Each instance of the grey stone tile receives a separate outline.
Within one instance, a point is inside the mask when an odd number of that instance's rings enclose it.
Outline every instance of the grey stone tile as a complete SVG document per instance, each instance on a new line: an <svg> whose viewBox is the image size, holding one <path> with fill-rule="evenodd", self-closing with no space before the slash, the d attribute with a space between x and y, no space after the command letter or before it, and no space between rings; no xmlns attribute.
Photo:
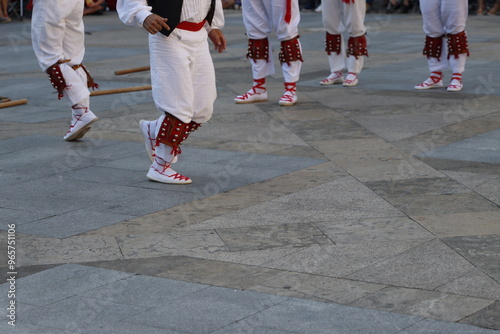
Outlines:
<svg viewBox="0 0 500 334"><path fill-rule="evenodd" d="M409 327L400 332L402 334L493 334L498 332L495 331L473 326L465 325L457 323L437 321L429 319L425 319Z"/></svg>
<svg viewBox="0 0 500 334"><path fill-rule="evenodd" d="M497 210L499 206L475 193L463 193L465 194L433 195L411 196L404 197L393 195L385 197L386 200L404 213L409 216L419 216L442 215L454 213L465 213L491 211Z"/></svg>
<svg viewBox="0 0 500 334"><path fill-rule="evenodd" d="M316 223L315 225L319 227L336 245L345 244L358 243L378 241L382 242L386 240L403 240L418 239L433 238L434 236L421 226L410 219L406 217L391 217L387 218L365 219L356 220L336 221Z"/></svg>
<svg viewBox="0 0 500 334"><path fill-rule="evenodd" d="M136 275L127 277L79 294L80 297L112 302L118 304L123 304L140 306L144 309L152 307L168 306L174 304L176 300L180 299L187 295L209 287L204 285L171 280L163 278L145 276L143 275Z"/></svg>
<svg viewBox="0 0 500 334"><path fill-rule="evenodd" d="M417 178L440 177L443 175L427 165L416 159L410 154L398 148L394 145L374 136L371 138L362 138L315 141L310 144L322 152L336 164L345 169L348 173L362 182L389 180L401 180Z"/></svg>
<svg viewBox="0 0 500 334"><path fill-rule="evenodd" d="M306 274L294 272L282 272L282 274L272 277L254 286L250 287L251 290L264 293L269 293L292 297L301 298L325 302L333 302L346 305L354 301L386 287L385 285L329 277L318 275Z"/></svg>
<svg viewBox="0 0 500 334"><path fill-rule="evenodd" d="M300 333L315 333L319 334L342 333L397 333L401 330L422 319L417 317L411 317L371 310L361 309L350 307L344 307L334 304L327 304L298 299L290 299L246 319L247 322L269 328Z"/></svg>
<svg viewBox="0 0 500 334"><path fill-rule="evenodd" d="M124 221L136 217L131 215L103 211L91 210L87 208L83 208L69 212L57 214L51 217L19 225L18 232L41 236L60 238L65 238L85 232Z"/></svg>
<svg viewBox="0 0 500 334"><path fill-rule="evenodd" d="M310 214L309 221L313 222L330 221L333 215L337 219L356 219L381 217L402 216L401 212L376 195L357 180L352 177L343 177L334 181L312 188L304 190L276 199L274 202L283 203L296 210L301 210Z"/></svg>
<svg viewBox="0 0 500 334"><path fill-rule="evenodd" d="M205 138L216 139L224 141L238 141L253 142L302 146L308 146L303 137L298 135L279 122L266 114L253 112L242 113L242 112L237 113L233 112L229 114L215 114L211 121L210 126L202 127L199 133L194 133L201 138Z"/></svg>
<svg viewBox="0 0 500 334"><path fill-rule="evenodd" d="M91 236L89 237L76 237L60 239L37 237L24 237L17 241L18 248L17 251L18 257L17 266L28 266L60 263L96 261L114 260L123 258L122 254L115 238L111 236Z"/></svg>
<svg viewBox="0 0 500 334"><path fill-rule="evenodd" d="M0 330L2 333L27 334L82 334L85 332L77 331L68 331L59 329L49 326L41 326L22 321L16 321L16 326L14 327L8 325L7 321L2 321L0 324Z"/></svg>
<svg viewBox="0 0 500 334"><path fill-rule="evenodd" d="M186 203L190 202L196 198L196 195L189 192L177 191L173 188L175 185L172 187L167 187L167 189L162 189L159 186L158 189L152 189L136 188L135 194L111 201L105 202L94 207L94 210L103 212L112 213L129 216L138 217L160 211ZM165 185L149 181L145 181L154 184ZM103 224L100 227L108 226Z"/></svg>
<svg viewBox="0 0 500 334"><path fill-rule="evenodd" d="M50 217L52 215L49 213L45 213L37 211L25 211L21 210L4 208L0 208L0 215L5 224L0 224L0 230L8 230L7 223L14 223L18 225L35 221L41 219Z"/></svg>
<svg viewBox="0 0 500 334"><path fill-rule="evenodd" d="M99 327L89 329L86 333L95 333L118 334L136 334L140 333L155 334L186 334L186 332L174 330L170 330L165 328L161 328L149 326L144 324L140 324L126 323L121 321L111 322L113 323L108 322Z"/></svg>
<svg viewBox="0 0 500 334"><path fill-rule="evenodd" d="M477 297L488 299L500 300L500 284L487 275L479 269L475 269L474 271L468 274L451 281L436 289L436 291L447 293Z"/></svg>
<svg viewBox="0 0 500 334"><path fill-rule="evenodd" d="M309 247L265 263L266 267L298 272L322 275L340 278L357 272L362 269L370 266L374 263L380 262L386 260L426 242L428 240L424 239L422 240L388 241L381 243L374 242L370 243L327 246L317 246Z"/></svg>
<svg viewBox="0 0 500 334"><path fill-rule="evenodd" d="M497 190L500 189L500 175L493 175L473 173L464 172L442 171L459 182L465 185L477 193L487 198L498 205L500 205L500 192Z"/></svg>
<svg viewBox="0 0 500 334"><path fill-rule="evenodd" d="M312 245L325 245L333 243L317 228L309 224L286 224L278 226L266 226L244 227L231 229L227 228L221 229L217 229L217 233L228 248L229 251L236 251L255 250L278 247L306 247Z"/></svg>
<svg viewBox="0 0 500 334"><path fill-rule="evenodd" d="M103 184L127 186L132 186L137 183L144 180L148 169L144 168L145 172L132 171L127 169L113 168L106 168L94 166L91 166L79 169L74 171L70 171L64 174L64 178L82 181L94 182L98 184Z"/></svg>
<svg viewBox="0 0 500 334"><path fill-rule="evenodd" d="M498 146L498 143L500 139L500 130L496 130L451 144L418 155L419 157L455 160L461 160L494 164L500 163L500 150Z"/></svg>
<svg viewBox="0 0 500 334"><path fill-rule="evenodd" d="M496 330L500 330L500 301L497 300L490 305L464 319L460 322L473 325Z"/></svg>
<svg viewBox="0 0 500 334"><path fill-rule="evenodd" d="M474 313L493 303L493 300L455 295L417 289L410 289L395 287L389 287L357 300L351 304L353 306L387 311L428 318L432 318L447 321L458 321L469 315Z"/></svg>
<svg viewBox="0 0 500 334"><path fill-rule="evenodd" d="M500 262L500 235L486 235L484 236L469 236L444 238L443 241L458 253L474 265L479 268L494 280L500 283L500 266L498 265Z"/></svg>
<svg viewBox="0 0 500 334"><path fill-rule="evenodd" d="M498 223L500 220L500 210L490 211L468 212L417 216L412 218L422 226L436 236L440 238L446 237L488 235L496 235L500 234L500 226Z"/></svg>
<svg viewBox="0 0 500 334"><path fill-rule="evenodd" d="M348 276L351 279L366 281L382 284L432 290L439 286L464 275L472 271L475 267L450 248L444 243L438 240L432 240L428 242L414 247L392 257L387 259L382 259L373 264L362 269Z"/></svg>
<svg viewBox="0 0 500 334"><path fill-rule="evenodd" d="M61 330L84 333L109 323L118 323L123 319L131 317L145 312L144 307L133 305L119 304L101 300L79 297L81 296L73 296L36 309L32 310L27 313L30 323L40 326L53 327Z"/></svg>
<svg viewBox="0 0 500 334"><path fill-rule="evenodd" d="M59 214L76 210L91 206L96 205L104 201L109 201L126 196L135 192L135 188L122 186L117 185L113 187L107 185L90 182L75 180L69 182L62 177L53 176L25 182L4 187L0 190L0 194L5 197L4 207L21 210L30 211L40 211L55 214Z"/></svg>
<svg viewBox="0 0 500 334"><path fill-rule="evenodd" d="M160 273L155 273L155 276L168 278L210 285L222 286L232 288L246 290L250 289L255 291L254 286L270 279L283 273L282 271L255 266L219 261L208 260L199 258L195 258L183 257L183 261L177 261L178 263L175 267L162 269Z"/></svg>
<svg viewBox="0 0 500 334"><path fill-rule="evenodd" d="M445 195L456 194L471 193L471 190L462 184L452 179L444 177L437 177L433 178L416 178L408 180L379 181L373 182L366 182L365 185L382 197L397 196L405 196L438 195Z"/></svg>
<svg viewBox="0 0 500 334"><path fill-rule="evenodd" d="M237 321L245 318L273 306L286 300L287 298L278 296L264 295L254 292L242 291L215 287L211 287L194 293L177 300L175 304L168 306L150 309L144 314L134 316L123 320L130 323L141 324L173 330L184 331L188 333L209 333ZM192 320L197 318L197 322Z"/></svg>
<svg viewBox="0 0 500 334"><path fill-rule="evenodd" d="M66 264L49 270L40 272L16 281L16 285L22 293L16 298L19 302L37 306L39 307L48 305L68 298L77 294L108 283L125 278L131 275L124 273L102 269L76 265ZM25 316L30 320L29 314Z"/></svg>
<svg viewBox="0 0 500 334"><path fill-rule="evenodd" d="M193 231L161 234L159 233L153 235L119 236L117 240L124 257L126 258L149 257L171 255L185 255L199 252L204 253L212 253L218 251L227 249L225 245L220 238L214 231L208 230L202 231Z"/></svg>

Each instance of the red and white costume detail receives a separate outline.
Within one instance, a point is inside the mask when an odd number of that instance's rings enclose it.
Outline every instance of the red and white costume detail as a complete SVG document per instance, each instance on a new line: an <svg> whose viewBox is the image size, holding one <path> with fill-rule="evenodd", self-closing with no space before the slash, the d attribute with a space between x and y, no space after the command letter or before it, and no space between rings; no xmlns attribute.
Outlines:
<svg viewBox="0 0 500 334"><path fill-rule="evenodd" d="M147 142L154 138L161 136L166 140L162 130L171 126L167 119L176 120L182 124L182 133L172 134L181 136L180 143L191 132L211 118L216 94L215 72L208 44L208 33L212 29L221 29L224 25L224 19L221 1L216 1L215 13L211 25L205 24L200 26L201 29L194 31L183 29L181 25L174 29L168 37L160 33L149 35L150 67L153 99L158 110L162 115L157 120L150 122L145 121L141 122L141 129L145 138L149 156L154 160L147 177L155 181L180 184L191 183L190 179L174 172L169 166L174 162L181 151L165 144L166 141L157 141L149 150ZM128 25L142 27L145 19L152 14L152 7L148 5L146 0L117 0L117 11L122 22ZM180 22L199 23L205 20L211 4L211 0L184 0L181 11Z"/></svg>
<svg viewBox="0 0 500 334"><path fill-rule="evenodd" d="M294 0L242 0L242 7L243 19L247 35L249 39L249 47L247 55L252 67L252 74L254 81L254 86L246 93L235 98L235 103L250 103L268 100L265 84L265 78L274 74L274 61L269 41L270 34L274 31L281 45L280 62L285 84L285 93L280 101L280 105L290 105L296 103L296 83L299 79L302 63L301 49L298 32L298 27L300 20L300 10L298 1Z"/></svg>
<svg viewBox="0 0 500 334"><path fill-rule="evenodd" d="M322 18L324 27L326 31L326 47L331 75L319 83L323 85L329 85L337 83L342 83L346 86L355 86L358 80L357 77L364 65L365 56L368 56L366 41L366 28L364 23L366 8L366 0L322 0ZM344 81L343 72L347 69L348 75ZM350 38L346 41L343 35L345 31Z"/></svg>
<svg viewBox="0 0 500 334"><path fill-rule="evenodd" d="M451 82L448 87L448 91L458 91L462 89L462 74L465 69L466 59L469 53L467 42L467 35L465 31L468 14L468 0L421 0L420 5L423 21L423 29L426 35L425 45L423 53L427 56L429 70L431 74L429 78L421 84L415 86L415 89L425 89L443 87L442 81L443 77L442 72L450 68L453 73Z"/></svg>
<svg viewBox="0 0 500 334"><path fill-rule="evenodd" d="M80 0L34 0L33 5L31 24L32 47L42 70L47 72L53 85L58 91L58 98L65 97L72 109L72 118L70 130L64 137L65 140L75 140L79 139L90 129L90 125L99 119L89 109L90 98L89 85L93 88L98 88L82 64L85 52L83 14L84 3Z"/></svg>

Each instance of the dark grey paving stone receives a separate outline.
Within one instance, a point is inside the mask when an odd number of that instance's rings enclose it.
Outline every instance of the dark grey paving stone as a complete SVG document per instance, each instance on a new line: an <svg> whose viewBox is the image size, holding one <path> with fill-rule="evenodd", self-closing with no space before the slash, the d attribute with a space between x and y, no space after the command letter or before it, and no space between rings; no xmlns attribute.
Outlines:
<svg viewBox="0 0 500 334"><path fill-rule="evenodd" d="M32 275L16 280L16 285L19 291L23 291L15 298L20 302L25 303L39 307L45 306L97 287L131 276L132 274L109 270L98 268L70 264L66 264L51 269L36 273ZM9 283L4 283L3 286Z"/></svg>
<svg viewBox="0 0 500 334"><path fill-rule="evenodd" d="M500 301L496 301L496 302L487 307L464 319L460 322L464 323L500 331Z"/></svg>
<svg viewBox="0 0 500 334"><path fill-rule="evenodd" d="M93 333L120 334L137 334L141 333L154 334L187 334L186 332L180 331L176 331L163 328L154 327L142 324L138 325L139 324L126 323L119 321L117 322L107 323L99 327L89 329L86 333L93 334Z"/></svg>
<svg viewBox="0 0 500 334"><path fill-rule="evenodd" d="M496 281L500 284L500 235L485 235L483 236L474 236L452 237L442 239L445 243L470 262Z"/></svg>
<svg viewBox="0 0 500 334"><path fill-rule="evenodd" d="M239 251L258 250L279 247L304 247L312 245L325 245L333 243L322 231L313 225L305 224L287 224L276 226L261 226L234 228L225 228L217 229L218 234L227 246L229 251Z"/></svg>
<svg viewBox="0 0 500 334"><path fill-rule="evenodd" d="M496 130L451 144L417 155L417 157L443 159L465 161L480 162L494 164L500 164L500 148L499 144L500 140L500 130Z"/></svg>
<svg viewBox="0 0 500 334"><path fill-rule="evenodd" d="M184 331L188 333L209 333L223 327L261 311L286 300L286 297L267 295L251 292L214 287L210 287L193 293L177 300L173 305L149 309L146 314L139 315L123 320L129 322L137 324L146 324L150 326L165 328L169 330L173 330Z"/></svg>
<svg viewBox="0 0 500 334"><path fill-rule="evenodd" d="M58 214L51 217L23 224L17 227L17 232L26 234L56 238L65 238L100 228L131 219L136 217L136 216L110 212L111 211L104 211L90 210L86 208Z"/></svg>
<svg viewBox="0 0 500 334"><path fill-rule="evenodd" d="M396 333L422 319L418 317L407 316L384 312L331 304L315 302L299 299L290 299L250 317L244 320L248 323L256 324L263 327L298 333L313 333L317 334L346 333L388 333Z"/></svg>
<svg viewBox="0 0 500 334"><path fill-rule="evenodd" d="M429 290L433 290L439 286L468 273L474 269L472 265L443 243L437 240L433 240L424 244L417 246L391 258L380 261L357 272L347 277L352 279L396 286L401 286Z"/></svg>
<svg viewBox="0 0 500 334"><path fill-rule="evenodd" d="M397 196L435 195L443 195L459 193L471 193L471 190L460 183L450 178L444 177L437 177L435 178L422 178L406 180L383 181L367 182L364 183L365 185L379 195L385 197L390 195Z"/></svg>
<svg viewBox="0 0 500 334"><path fill-rule="evenodd" d="M177 191L174 189L154 189L156 188L149 189L137 188L136 193L132 195L97 205L93 209L101 212L114 213L127 216L138 217L163 210L196 200L198 198L194 193ZM151 181L146 181L143 183L153 184L157 184Z"/></svg>
<svg viewBox="0 0 500 334"><path fill-rule="evenodd" d="M80 297L81 296L74 296L54 302L41 308L34 309L26 313L30 323L41 326L52 327L65 331L85 333L97 327L100 327L110 323L118 323L123 319L133 317L131 316L141 314L146 311L143 307L135 305L118 304L107 301Z"/></svg>
<svg viewBox="0 0 500 334"><path fill-rule="evenodd" d="M3 222L0 226L0 230L4 231L8 230L7 224L16 224L16 226L26 223L35 221L53 216L51 213L47 213L36 211L25 211L21 210L13 209L0 208L0 216Z"/></svg>
<svg viewBox="0 0 500 334"><path fill-rule="evenodd" d="M17 321L15 327L9 326L7 320L0 322L0 332L4 333L23 334L83 334L83 332L79 331L78 332L68 331L63 330L49 326L41 326L29 323L21 320Z"/></svg>
<svg viewBox="0 0 500 334"><path fill-rule="evenodd" d="M466 325L450 322L444 322L428 319L424 319L398 333L399 334L490 334L499 333L496 331L487 329L473 326Z"/></svg>
<svg viewBox="0 0 500 334"><path fill-rule="evenodd" d="M134 275L99 287L80 294L78 295L82 297L101 300L121 304L137 305L145 308L154 307L167 307L176 303L177 300L197 291L208 288L208 285L196 284L162 278L139 275Z"/></svg>

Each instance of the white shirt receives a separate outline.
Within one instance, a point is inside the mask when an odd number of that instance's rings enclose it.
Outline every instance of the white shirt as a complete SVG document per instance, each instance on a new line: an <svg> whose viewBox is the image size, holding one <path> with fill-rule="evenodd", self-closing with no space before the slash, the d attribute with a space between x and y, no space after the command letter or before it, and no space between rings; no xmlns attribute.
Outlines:
<svg viewBox="0 0 500 334"><path fill-rule="evenodd" d="M147 0L117 0L117 12L122 22L127 25L142 27L146 17L152 14L152 7L147 5ZM181 14L180 21L186 21L196 23L203 21L208 13L210 8L211 0L183 0L183 4ZM221 29L224 25L224 20L222 4L221 0L216 0L216 5L215 12L211 27L206 26L208 30L215 29Z"/></svg>

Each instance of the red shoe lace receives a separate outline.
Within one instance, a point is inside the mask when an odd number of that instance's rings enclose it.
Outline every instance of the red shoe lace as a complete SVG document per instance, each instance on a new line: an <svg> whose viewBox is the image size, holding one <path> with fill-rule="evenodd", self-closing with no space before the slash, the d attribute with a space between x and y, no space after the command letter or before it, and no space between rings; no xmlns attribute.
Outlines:
<svg viewBox="0 0 500 334"><path fill-rule="evenodd" d="M155 157L156 157L155 152L155 147L156 138L152 138L151 135L151 127L150 123L148 123L147 128L148 128L147 132L148 136L148 138L150 141L151 148L153 153L152 156Z"/></svg>
<svg viewBox="0 0 500 334"><path fill-rule="evenodd" d="M171 163L169 162L161 163L155 156L155 160L158 165L162 167L162 169L160 170L154 167L153 166L154 170L161 174L173 179L174 180L178 180L187 181L190 179L189 178L176 172L170 175L164 173L169 167L170 169ZM160 160L164 161L163 159Z"/></svg>
<svg viewBox="0 0 500 334"><path fill-rule="evenodd" d="M264 91L262 93L266 91L266 89L263 85L265 84L265 78L262 79L254 79L255 84L254 85L251 89L251 90L245 93L240 96L238 96L238 100L239 99L245 100L254 95L257 94L257 91L255 90L260 89Z"/></svg>
<svg viewBox="0 0 500 334"><path fill-rule="evenodd" d="M442 78L442 72L432 72L430 76L430 78L433 82L435 84L439 82Z"/></svg>
<svg viewBox="0 0 500 334"><path fill-rule="evenodd" d="M285 83L285 91L281 99L283 101L289 102L293 102L293 98L296 93L296 83ZM289 93L291 94L286 94Z"/></svg>
<svg viewBox="0 0 500 334"><path fill-rule="evenodd" d="M82 107L75 105L71 107L74 110L82 110L84 111L80 114L74 114L73 117L76 121L72 124L71 123L70 128L67 133L70 133L72 130L81 119L84 114L88 111L88 108L86 107Z"/></svg>

